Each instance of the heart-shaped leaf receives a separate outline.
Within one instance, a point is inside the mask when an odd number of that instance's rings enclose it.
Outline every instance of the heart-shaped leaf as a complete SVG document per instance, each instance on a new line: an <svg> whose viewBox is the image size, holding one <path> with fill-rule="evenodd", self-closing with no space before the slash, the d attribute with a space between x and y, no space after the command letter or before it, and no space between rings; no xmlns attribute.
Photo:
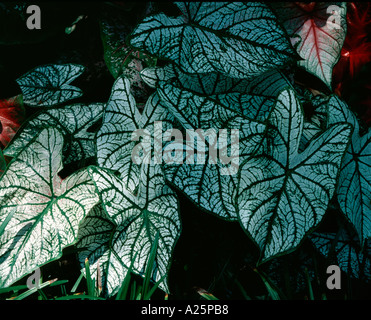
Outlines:
<svg viewBox="0 0 371 320"><path fill-rule="evenodd" d="M130 92L130 82L126 79L120 76L113 85L112 93L106 108L103 119L103 124L97 134L98 165L103 168L90 167L90 173L101 196L103 208L106 214L114 224L114 228L106 230L104 238L98 241L106 241L105 252L95 253L96 243L96 233L85 235L87 251L83 255L93 262L92 269L97 268L98 258L103 272L108 295L116 293L123 280L132 261L137 253L133 269L136 273L143 274L155 236L159 231L159 239L155 261L156 269L152 277L156 282L167 274L173 248L180 233L180 220L176 195L165 183L164 173L161 166L162 160L162 130L167 127L172 128L173 118L161 104L156 93L149 98L141 115ZM135 151L144 141L148 144L142 148L141 162L135 162ZM161 157L160 162L152 161L152 156L156 155L156 150L160 151ZM167 283L163 282L160 286L163 290L168 291ZM158 123L161 127L156 135L155 128ZM158 150L154 145L161 142Z"/></svg>
<svg viewBox="0 0 371 320"><path fill-rule="evenodd" d="M145 106L142 115L138 109L134 98L130 93L130 83L125 77L119 77L114 83L111 96L106 107L103 118L103 124L97 134L97 148L98 166L117 171L126 184L126 188L134 192L137 188L139 184L139 170L140 166L132 161L133 151L141 136L144 141L151 141L153 135L154 140L162 139L162 131L173 127L173 116L162 106L157 94L150 96ZM154 122L157 121L161 127L158 138L154 131ZM157 141L160 145L160 152L162 147L162 141Z"/></svg>
<svg viewBox="0 0 371 320"><path fill-rule="evenodd" d="M5 287L16 281L36 268L61 256L63 248L76 242L79 223L82 219L99 200L87 170L81 170L62 180L58 175L62 168L63 135L56 128L46 128L28 144L8 166L0 181L0 226L12 214L0 236L0 286Z"/></svg>
<svg viewBox="0 0 371 320"><path fill-rule="evenodd" d="M71 82L81 75L84 70L84 67L76 64L52 64L40 66L28 72L16 80L22 90L24 103L31 106L40 107L47 107L54 106L79 97L83 94L81 90L74 86L70 85Z"/></svg>
<svg viewBox="0 0 371 320"><path fill-rule="evenodd" d="M51 108L40 112L30 117L25 125L21 127L14 138L4 151L4 154L11 157L15 157L33 138L36 135L45 127L52 126L59 129L66 138L64 146L63 157L64 163L68 163L91 157L96 156L95 143L95 132L89 132L89 128L102 118L103 115L104 103L92 103L90 104L75 104L58 108Z"/></svg>
<svg viewBox="0 0 371 320"><path fill-rule="evenodd" d="M334 66L338 62L347 31L346 18L346 2L319 2L306 9L294 2L277 2L272 5L283 25L291 38L292 43L296 48L297 53L301 56L303 60L298 61L298 65L319 78L331 89L332 79L332 71Z"/></svg>
<svg viewBox="0 0 371 320"><path fill-rule="evenodd" d="M318 112L324 112L323 108L327 107L328 123L329 125L340 122L349 122L354 128L354 130L349 148L344 157L337 190L337 198L341 209L357 230L362 245L366 239L371 237L371 129L365 134L361 134L359 125L356 117L342 100L334 95L330 99L326 106L322 106Z"/></svg>
<svg viewBox="0 0 371 320"><path fill-rule="evenodd" d="M248 157L259 148L266 132L266 126L264 122L252 120L259 117L266 118L275 100L274 93L275 87L264 95L258 90L259 86L253 84L243 90L252 93L243 93L235 92L210 96L185 89L172 80L166 81L160 80L158 86L158 91L165 104L186 130L186 137L180 144L173 141L166 147L184 155L181 160L174 163L165 160L165 171L167 180L183 192L193 201L204 209L228 220L236 220L237 216L234 206L234 200L237 182L235 177L239 166L240 161ZM277 81L282 84L287 82Z"/></svg>
<svg viewBox="0 0 371 320"><path fill-rule="evenodd" d="M296 57L293 49L284 31L280 26L276 17L266 4L254 2L245 3L241 2L190 2L182 3L176 3L182 14L176 18L169 17L162 13L148 17L134 30L130 40L131 45L145 51L162 59L171 60L187 73L203 73L218 72L234 78L247 78L251 79L269 70L279 68L292 61Z"/></svg>
<svg viewBox="0 0 371 320"><path fill-rule="evenodd" d="M298 153L304 123L303 114L299 102L293 90L284 90L279 96L277 103L270 117L271 130L267 140L267 149L269 153L265 155L256 155L242 163L238 181L236 204L240 222L242 226L261 249L263 256L263 261L278 255L295 249L301 242L306 234L318 225L326 211L329 202L333 196L342 158L347 148L352 128L348 123L336 124L329 127L324 133L312 140L304 152Z"/></svg>
<svg viewBox="0 0 371 320"><path fill-rule="evenodd" d="M137 197L125 187L124 181L107 170L96 167L89 168L91 175L101 196L103 207L110 220L114 223L114 228L106 221L101 229L92 228L83 246L87 247L87 251L82 253L84 257L88 256L90 261L94 261L93 268L97 268L98 259L103 272L103 277L108 295L116 294L135 256L133 271L139 274L143 275L152 245L155 239L156 234L159 233L159 238L152 278L157 282L168 273L173 249L180 234L181 228L177 198L174 192L165 184L161 165L143 165L142 168L140 184ZM160 289L169 292L167 281L160 283ZM90 219L102 219L102 217L94 217ZM103 242L105 245L96 250Z"/></svg>

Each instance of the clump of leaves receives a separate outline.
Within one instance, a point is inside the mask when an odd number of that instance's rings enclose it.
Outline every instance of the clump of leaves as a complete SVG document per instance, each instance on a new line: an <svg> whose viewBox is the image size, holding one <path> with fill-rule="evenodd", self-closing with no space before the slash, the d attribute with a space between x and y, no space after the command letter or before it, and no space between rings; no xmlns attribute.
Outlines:
<svg viewBox="0 0 371 320"><path fill-rule="evenodd" d="M255 268L298 249L308 236L316 230L326 214L333 199L337 200L337 208L357 231L360 247L366 246L370 233L371 158L370 132L363 128L346 102L332 94L333 69L340 57L347 29L346 3L330 3L338 9L338 27L327 23L330 16L327 3L280 3L272 5L257 3L190 2L176 4L177 16L170 16L163 12L148 15L130 32L120 26L118 20L100 19L100 25L106 64L115 79L108 103L70 104L70 100L80 98L84 92L71 84L85 69L77 64L49 64L35 68L16 80L22 91L22 98L27 108L39 108L24 123L4 151L5 155L12 158L0 179L0 286L7 287L39 267L60 257L64 248L73 244L79 249L78 257L88 279L88 291L93 295L97 292L90 284L99 282L99 295L105 297L127 297L130 273L144 277L144 298L149 298L155 289L149 290L150 278L162 291L169 292L168 277L174 249L182 231L177 194L173 188L186 195L197 207L228 221L237 221L261 253ZM191 129L198 148L203 148L204 162L197 163L197 157L189 161L187 150L190 141L175 135L175 129L183 133ZM202 130L234 130L227 141L239 141L237 151L217 137L202 138ZM297 70L303 70L323 85L318 88L304 87L296 79ZM139 80L148 95L145 105L137 101L131 89ZM254 269L261 276L273 299L279 297L272 283L262 270ZM216 146L220 156L229 157L231 167L210 155ZM176 153L182 161L165 162L162 158L173 159ZM130 61L140 78L132 78ZM313 241L324 253L324 241ZM157 128L166 137L151 136ZM307 114L302 104L313 107Z"/></svg>

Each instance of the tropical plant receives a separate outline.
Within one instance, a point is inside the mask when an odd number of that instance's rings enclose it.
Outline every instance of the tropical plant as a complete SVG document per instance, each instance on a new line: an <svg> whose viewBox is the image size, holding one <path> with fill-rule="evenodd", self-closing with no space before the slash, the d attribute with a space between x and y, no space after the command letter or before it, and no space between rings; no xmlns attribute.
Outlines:
<svg viewBox="0 0 371 320"><path fill-rule="evenodd" d="M209 213L222 220L238 224L246 234L245 241L254 243L260 256L247 262L274 300L284 296L279 287L283 280L274 271L283 257L301 253L308 240L322 255L329 256L353 277L369 281L370 269L367 242L371 235L371 133L366 123L339 93L339 75L333 78L346 41L348 4L343 2L324 3L206 2L179 2L166 9L160 4L147 3L137 25L125 25L117 12L109 14L113 8L131 12L138 7L111 2L98 19L106 67L114 78L108 101L86 102L79 86L86 67L76 63L55 62L37 66L15 79L22 93L14 98L0 101L0 122L8 131L0 134L4 157L0 154L0 276L0 288L9 288L34 271L62 257L63 250L73 247L78 258L87 287L83 298L150 298L156 289L171 293L169 274L178 242L184 230L180 197L186 197L202 216ZM336 211L342 221L335 233L319 231L330 211ZM309 290L310 299L315 297L312 286L313 274L308 272L308 256L300 279ZM128 289L132 274L144 278L141 288ZM370 61L362 57L361 63L352 62L352 78ZM80 15L65 34L72 35L84 18ZM216 299L208 290L198 289L201 298ZM11 116L7 108L17 106L18 114ZM61 299L73 299L77 297L65 294ZM21 298L36 292L29 289ZM235 279L244 296L249 296Z"/></svg>

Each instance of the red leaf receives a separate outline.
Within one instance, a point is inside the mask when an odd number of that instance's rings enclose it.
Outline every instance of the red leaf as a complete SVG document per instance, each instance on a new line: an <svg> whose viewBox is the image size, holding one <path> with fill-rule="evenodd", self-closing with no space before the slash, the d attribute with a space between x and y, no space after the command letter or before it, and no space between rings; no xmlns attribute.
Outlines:
<svg viewBox="0 0 371 320"><path fill-rule="evenodd" d="M25 116L23 105L23 100L21 95L20 95L7 99L0 100L0 146L2 150L5 147L13 137L24 120Z"/></svg>
<svg viewBox="0 0 371 320"><path fill-rule="evenodd" d="M333 75L334 81L336 84L336 91L341 93L348 82L352 80L358 73L362 67L362 66L371 61L371 43L368 38L369 36L368 28L371 27L371 16L370 3L365 4L355 3L350 3L348 6L347 19L348 30L342 50L340 59L334 69Z"/></svg>

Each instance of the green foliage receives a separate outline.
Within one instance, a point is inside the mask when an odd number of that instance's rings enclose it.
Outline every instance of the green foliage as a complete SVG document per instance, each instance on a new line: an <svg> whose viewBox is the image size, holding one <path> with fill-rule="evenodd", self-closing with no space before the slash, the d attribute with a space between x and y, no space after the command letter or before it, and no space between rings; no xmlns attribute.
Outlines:
<svg viewBox="0 0 371 320"><path fill-rule="evenodd" d="M293 295L281 289L282 282L288 287L291 280L287 265L284 273L275 268L292 255L300 255L308 237L324 256L334 255L344 271L357 277L370 274L366 239L370 238L371 164L370 136L346 102L335 95L327 95L332 83L332 69L338 60L347 29L345 3L334 3L342 9L339 29L328 30L326 4L322 2L315 11L316 26L311 29L306 17L296 18L299 8L296 4L234 3L176 3L173 14L159 12L148 6L135 26L122 25L119 13L99 16L96 21L106 66L114 79L109 98L99 102L81 102L83 90L70 84L83 74L85 67L75 63L40 65L16 79L28 116L25 122L3 152L10 162L0 156L0 231L0 294L9 294L8 299L37 298L63 300L84 299L149 300L158 292L171 293L170 274L176 247L183 231L180 194L190 200L198 212L202 210L226 221L237 222L239 229L247 234L236 248L251 240L258 254L247 262L264 292L260 295L251 294L236 278L231 278L246 299L289 299ZM38 268L42 268L60 258L63 250L73 246L82 272L68 294L64 281L49 280L32 289L16 284ZM334 207L355 228L357 235L351 242L342 228L340 234L316 232L319 226ZM321 295L306 264L318 263L314 257L301 256L297 286L302 286L312 300ZM295 78L298 68L303 68L328 88L319 94L309 86L299 85ZM188 153L192 146L184 132L197 139L197 152L203 148L204 161ZM223 142L221 137L203 136L207 130L234 132ZM202 299L217 300L211 290L197 289ZM61 296L50 295L47 290L53 286L61 286ZM318 32L320 46L307 35ZM231 142L238 141L238 150L232 149ZM363 249L362 254L353 248L356 243ZM139 4L122 11L139 10ZM221 154L229 159L229 165L221 160ZM80 15L74 23L84 24ZM210 154L217 149L219 158ZM72 28L65 36L74 35Z"/></svg>

